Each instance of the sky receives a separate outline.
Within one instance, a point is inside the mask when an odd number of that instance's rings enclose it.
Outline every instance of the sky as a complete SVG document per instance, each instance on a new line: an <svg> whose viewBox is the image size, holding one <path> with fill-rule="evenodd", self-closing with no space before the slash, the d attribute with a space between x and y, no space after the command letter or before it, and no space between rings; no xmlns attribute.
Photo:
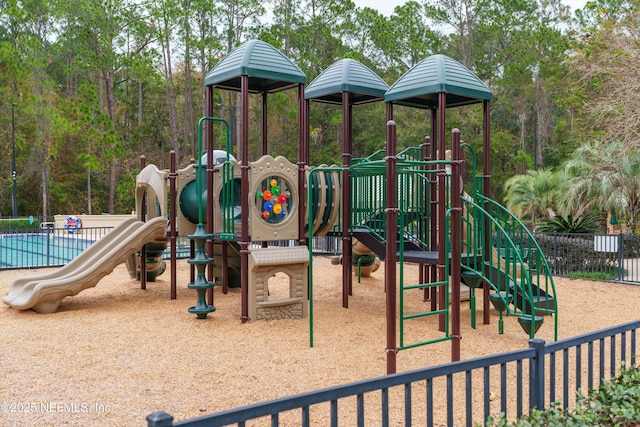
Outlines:
<svg viewBox="0 0 640 427"><path fill-rule="evenodd" d="M381 13L386 16L390 16L396 6L406 3L407 0L354 0L354 2L359 8L370 7L376 9ZM583 7L587 0L563 0L563 4L570 6L572 10L575 10Z"/></svg>

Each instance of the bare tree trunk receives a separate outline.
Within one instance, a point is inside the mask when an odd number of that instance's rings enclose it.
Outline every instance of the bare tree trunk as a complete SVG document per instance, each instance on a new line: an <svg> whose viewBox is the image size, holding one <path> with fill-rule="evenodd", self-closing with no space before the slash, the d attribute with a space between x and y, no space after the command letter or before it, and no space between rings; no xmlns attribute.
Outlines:
<svg viewBox="0 0 640 427"><path fill-rule="evenodd" d="M549 99L544 87L544 80L537 75L536 82L536 116L537 120L536 129L537 142L534 155L536 159L534 163L538 169L544 168L544 160L543 156L545 149L548 145L553 133L553 127L552 123L553 117Z"/></svg>
<svg viewBox="0 0 640 427"><path fill-rule="evenodd" d="M185 52L184 56L185 66L185 90L184 127L184 135L183 140L193 148L195 145L195 137L194 133L195 129L195 121L193 107L192 67L190 49L191 39L191 28L188 22L189 16L185 14L185 37ZM190 0L185 0L184 10L190 10Z"/></svg>
<svg viewBox="0 0 640 427"><path fill-rule="evenodd" d="M43 211L42 215L45 220L48 215L48 176L47 169L45 165L42 166L41 173L42 197L42 207Z"/></svg>
<svg viewBox="0 0 640 427"><path fill-rule="evenodd" d="M116 126L116 103L114 91L114 84L115 80L113 71L110 70L103 73L104 77L105 93L106 97L107 111L114 130ZM116 185L117 183L117 167L116 169L117 160L112 152L113 157L110 161L109 170L109 188L108 211L109 214L115 214Z"/></svg>
<svg viewBox="0 0 640 427"><path fill-rule="evenodd" d="M164 66L166 82L166 91L167 105L169 117L169 137L172 148L176 153L177 162L180 164L180 158L178 138L175 99L175 92L172 71L170 40L162 41L163 50Z"/></svg>
<svg viewBox="0 0 640 427"><path fill-rule="evenodd" d="M39 67L35 72L36 83L35 86L35 92L37 95L35 106L37 122L36 147L36 161L40 168L40 173L42 205L42 215L45 219L48 215L48 201L49 197L48 188L48 139L50 132L48 132L49 125L47 124L48 118L44 113L45 109L43 104L46 102L45 90L43 84L45 71Z"/></svg>
<svg viewBox="0 0 640 427"><path fill-rule="evenodd" d="M91 203L92 197L91 176L91 172L90 168L87 168L87 213L88 215L92 215L92 207Z"/></svg>
<svg viewBox="0 0 640 427"><path fill-rule="evenodd" d="M138 83L138 127L140 127L144 124L143 119L143 83L141 78ZM145 149L142 137L139 142L139 152L144 154Z"/></svg>

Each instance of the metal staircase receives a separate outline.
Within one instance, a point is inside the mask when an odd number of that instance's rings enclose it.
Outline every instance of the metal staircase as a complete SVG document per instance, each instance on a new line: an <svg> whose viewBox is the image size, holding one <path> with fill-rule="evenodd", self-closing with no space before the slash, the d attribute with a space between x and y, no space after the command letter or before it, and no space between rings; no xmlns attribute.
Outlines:
<svg viewBox="0 0 640 427"><path fill-rule="evenodd" d="M471 196L464 194L462 201L461 257L462 279L473 290L487 284L487 296L500 313L499 329L502 333L502 315L517 315L523 328L532 338L547 314L553 315L555 335L557 339L557 309L553 279L545 258L533 235L520 220L498 203L481 195L479 183L474 183ZM410 148L397 155L397 199L396 232L397 252L401 278L403 273L404 264L408 262L434 266L438 264L438 248L434 245L432 216L434 192L446 195L446 213L444 223L446 235L450 236L451 193L450 176L442 178L451 168L451 161L423 160L421 148ZM350 233L384 260L386 249L386 171L383 156L379 151L369 158L354 160L349 170L351 179L352 197ZM412 347L449 339L448 322L444 323L443 336L438 339L409 344L403 342L403 326L405 321L433 315L449 315L448 291L445 300L445 306L435 310L431 309L420 313L404 313L403 297L411 289L444 288L449 285L448 280L406 285L400 279L400 349ZM450 262L445 262L445 278L452 272ZM445 243L445 251L449 254L450 238ZM475 310L475 299L472 295L472 312ZM471 164L475 176L475 159ZM475 328L475 311L471 318ZM442 182L445 188L439 189Z"/></svg>

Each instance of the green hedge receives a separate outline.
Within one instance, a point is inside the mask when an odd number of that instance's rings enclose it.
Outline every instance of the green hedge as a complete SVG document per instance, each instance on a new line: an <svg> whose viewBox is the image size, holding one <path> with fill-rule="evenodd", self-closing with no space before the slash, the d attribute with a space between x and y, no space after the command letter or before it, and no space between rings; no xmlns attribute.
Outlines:
<svg viewBox="0 0 640 427"><path fill-rule="evenodd" d="M585 426L610 426L631 427L640 426L640 366L631 366L621 371L620 375L612 379L603 381L599 388L590 391L587 397L579 395L575 410L564 410L558 402L552 404L550 408L542 411L534 409L530 414L512 422L506 420L503 413L497 416L490 416L487 420L485 426L490 427L515 427L548 426L580 427Z"/></svg>
<svg viewBox="0 0 640 427"><path fill-rule="evenodd" d="M40 228L40 220L33 217L33 222L31 223L29 218L25 217L20 217L18 218L14 218L0 219L0 230L31 230Z"/></svg>
<svg viewBox="0 0 640 427"><path fill-rule="evenodd" d="M576 235L575 237L568 235L536 234L536 239L546 258L552 270L553 274L566 275L573 272L608 272L612 269L618 266L618 252L597 252L594 248L594 237L591 235Z"/></svg>

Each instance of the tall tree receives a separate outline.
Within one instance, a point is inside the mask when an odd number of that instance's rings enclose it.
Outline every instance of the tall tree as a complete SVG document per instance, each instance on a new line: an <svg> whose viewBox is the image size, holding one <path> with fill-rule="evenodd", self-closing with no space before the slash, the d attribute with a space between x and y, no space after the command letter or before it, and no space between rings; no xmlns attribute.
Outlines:
<svg viewBox="0 0 640 427"><path fill-rule="evenodd" d="M18 158L22 152L21 148L23 139L19 127L15 130L12 126L20 121L21 110L28 110L24 104L25 99L20 99L20 93L27 93L32 89L27 86L32 79L28 78L30 70L25 62L28 52L21 49L27 45L24 41L27 36L24 20L26 12L17 1L0 2L0 119L3 124L0 128L0 151L4 153L12 153L13 148L17 148ZM6 215L14 213L12 207L13 166L10 161L11 157L7 155L4 161L0 163L0 215ZM17 174L16 179L16 185L20 188L22 181ZM22 163L21 159L17 159Z"/></svg>
<svg viewBox="0 0 640 427"><path fill-rule="evenodd" d="M190 18L192 0L183 0L181 4L180 31L182 43L184 46L183 60L184 64L184 102L183 139L186 144L191 147L193 152L196 145L196 128L194 110L193 90L192 35L192 24Z"/></svg>
<svg viewBox="0 0 640 427"><path fill-rule="evenodd" d="M434 20L435 23L444 26L446 31L452 31L454 41L451 46L455 52L455 57L466 67L471 68L474 56L474 50L477 38L476 35L481 22L488 16L485 14L491 10L491 0L438 0L433 3L425 3L425 9L428 17Z"/></svg>
<svg viewBox="0 0 640 427"><path fill-rule="evenodd" d="M359 53L357 58L391 82L416 64L430 55L440 51L442 34L434 29L431 20L426 14L424 9L417 1L409 1L404 4L396 7L393 14L388 18L376 11L367 7L356 12L352 32L347 35L347 40L351 40L352 49Z"/></svg>
<svg viewBox="0 0 640 427"><path fill-rule="evenodd" d="M230 52L236 45L240 43L244 35L253 29L253 27L259 23L259 19L265 12L262 0L219 0L217 12L220 18L219 23L222 27L225 35L226 45L226 53Z"/></svg>
<svg viewBox="0 0 640 427"><path fill-rule="evenodd" d="M572 85L575 105L582 119L581 136L601 139L607 143L622 141L631 146L640 147L640 112L637 107L640 102L640 92L634 89L640 85L640 73L638 69L640 54L638 47L640 43L640 7L637 3L618 0L589 2L579 16L582 27L574 42L574 50L568 61L576 84Z"/></svg>
<svg viewBox="0 0 640 427"><path fill-rule="evenodd" d="M29 36L26 40L29 52L26 58L32 68L34 84L31 100L34 110L34 118L36 124L33 149L31 153L31 165L33 169L39 171L41 190L42 215L46 217L49 213L49 193L51 159L55 156L58 148L53 137L52 119L55 112L55 94L52 83L47 71L47 66L50 59L50 45L49 38L55 22L54 9L55 3L38 0L34 0L27 3L23 2L26 13L25 17L26 31Z"/></svg>
<svg viewBox="0 0 640 427"><path fill-rule="evenodd" d="M536 126L536 147L534 161L535 165L540 168L544 167L545 161L545 151L550 145L555 134L556 122L554 111L556 105L553 100L560 97L557 90L565 90L564 78L565 70L561 68L563 64L562 60L568 46L567 41L560 28L569 20L569 9L558 0L541 0L539 4L538 22L534 33L535 41L534 50L535 66L534 70Z"/></svg>
<svg viewBox="0 0 640 427"><path fill-rule="evenodd" d="M67 6L66 11L67 15L74 16L77 21L73 46L79 54L75 59L85 78L93 79L98 87L101 114L109 119L100 122L101 140L104 145L97 148L104 153L109 168L109 193L107 210L110 214L115 212L115 208L119 158L122 154L125 131L125 125L118 114L118 90L123 81L119 76L126 61L127 49L127 33L131 26L138 24L141 18L138 14L139 5L123 0L102 0L95 2L79 1Z"/></svg>
<svg viewBox="0 0 640 427"><path fill-rule="evenodd" d="M155 31L156 39L160 46L161 50L161 62L164 75L164 80L166 92L166 98L169 127L167 134L171 147L176 153L179 162L180 160L180 143L178 135L178 128L176 110L176 91L174 79L174 66L172 57L173 45L175 33L180 17L181 4L177 3L172 0L151 0L149 5L150 15Z"/></svg>

